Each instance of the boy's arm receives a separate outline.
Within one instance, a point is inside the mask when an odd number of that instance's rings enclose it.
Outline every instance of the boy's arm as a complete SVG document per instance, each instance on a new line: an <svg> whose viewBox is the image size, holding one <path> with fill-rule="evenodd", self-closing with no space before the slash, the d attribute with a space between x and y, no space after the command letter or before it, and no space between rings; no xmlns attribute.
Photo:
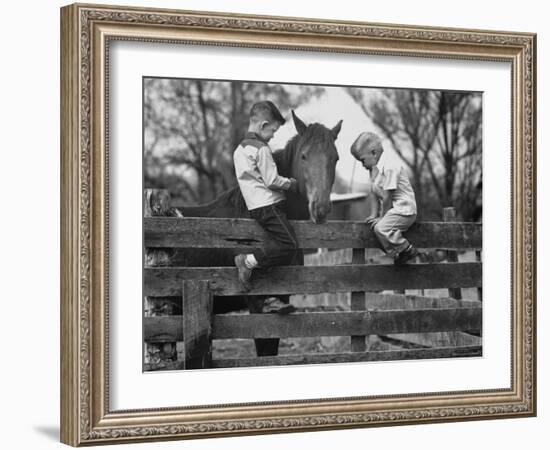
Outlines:
<svg viewBox="0 0 550 450"><path fill-rule="evenodd" d="M392 191L385 190L381 190L381 194L379 197L372 192L369 196L370 207L371 213L364 221L373 227L374 227L379 220L392 208Z"/></svg>
<svg viewBox="0 0 550 450"><path fill-rule="evenodd" d="M367 199L369 209L370 213L368 217L365 220L365 222L369 223L373 221L379 217L380 209L380 198L377 191L375 191L374 185L371 185L370 193L368 194Z"/></svg>
<svg viewBox="0 0 550 450"><path fill-rule="evenodd" d="M373 227L393 206L392 196L397 184L397 172L394 170L387 170L385 173L384 182L383 186L380 187L374 184L372 185L370 197L376 198L376 206L372 205L371 214L365 221Z"/></svg>
<svg viewBox="0 0 550 450"><path fill-rule="evenodd" d="M392 208L393 204L392 200L394 192L397 189L398 181L402 168L398 167L392 167L384 169L384 181L381 187L380 192L382 203L382 210L381 215L382 217Z"/></svg>
<svg viewBox="0 0 550 450"><path fill-rule="evenodd" d="M266 187L272 190L289 190L292 184L291 179L278 175L277 167L273 159L271 151L266 145L258 150L257 166Z"/></svg>
<svg viewBox="0 0 550 450"><path fill-rule="evenodd" d="M382 195L381 200L382 206L381 215L379 216L383 217L392 207L392 198L393 190L382 190Z"/></svg>

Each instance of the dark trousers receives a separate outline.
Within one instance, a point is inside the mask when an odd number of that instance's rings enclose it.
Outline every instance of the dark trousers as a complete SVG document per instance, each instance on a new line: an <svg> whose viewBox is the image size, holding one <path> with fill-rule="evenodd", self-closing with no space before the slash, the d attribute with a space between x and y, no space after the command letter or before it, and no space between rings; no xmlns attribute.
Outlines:
<svg viewBox="0 0 550 450"><path fill-rule="evenodd" d="M295 262L298 252L299 247L297 238L294 230L287 218L283 208L285 202L280 202L275 204L255 209L249 211L251 217L257 221L266 232L268 236L263 248L255 251L253 253L258 263L258 267L263 269L278 265L289 265Z"/></svg>

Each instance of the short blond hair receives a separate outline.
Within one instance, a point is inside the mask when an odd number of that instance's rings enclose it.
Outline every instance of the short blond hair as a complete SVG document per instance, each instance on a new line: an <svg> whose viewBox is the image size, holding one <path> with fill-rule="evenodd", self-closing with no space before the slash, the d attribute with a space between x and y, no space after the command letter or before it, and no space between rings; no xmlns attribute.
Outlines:
<svg viewBox="0 0 550 450"><path fill-rule="evenodd" d="M375 150L383 152L383 148L381 139L376 133L370 132L362 132L356 139L353 143L351 147L351 153L355 158L359 158L363 152L367 152L371 150Z"/></svg>

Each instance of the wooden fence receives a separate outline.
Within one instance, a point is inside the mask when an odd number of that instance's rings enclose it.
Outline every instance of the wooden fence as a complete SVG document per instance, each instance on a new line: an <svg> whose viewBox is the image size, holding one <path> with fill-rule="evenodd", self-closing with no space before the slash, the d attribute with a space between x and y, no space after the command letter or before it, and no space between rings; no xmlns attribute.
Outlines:
<svg viewBox="0 0 550 450"><path fill-rule="evenodd" d="M251 292L242 292L235 267L144 267L144 295L151 299L179 297L181 314L144 318L144 339L146 343L177 343L179 366L185 368L225 367L432 358L481 355L481 340L482 316L481 301L460 300L460 288L481 288L482 266L479 253L482 242L481 223L416 223L406 235L417 247L425 249L444 249L448 254L446 262L399 265L366 263L366 249L379 247L371 229L363 223L344 221L315 225L310 222L297 221L293 224L302 248L353 249L352 264L333 266L311 266L275 267L267 273L254 273ZM248 250L259 246L264 236L262 229L252 220L236 219L153 217L144 219L145 248L220 248ZM289 315L263 314L213 315L213 296L252 295L313 294L352 292L349 311L325 312L297 312ZM351 336L351 352L328 354L285 355L234 359L212 359L212 339L288 338L312 336ZM379 335L403 343L410 333L453 333L463 338L433 346L430 342L413 342L397 350L369 351L367 343L369 335ZM403 294L408 289L443 289L449 289L448 298L431 298ZM456 249L471 249L479 257L473 262L458 262ZM373 291L399 290L402 294L375 294Z"/></svg>

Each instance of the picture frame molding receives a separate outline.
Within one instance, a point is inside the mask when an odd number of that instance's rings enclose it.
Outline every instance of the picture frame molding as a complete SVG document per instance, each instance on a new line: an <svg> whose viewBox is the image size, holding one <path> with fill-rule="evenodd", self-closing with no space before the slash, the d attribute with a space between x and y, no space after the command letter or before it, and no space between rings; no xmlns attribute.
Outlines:
<svg viewBox="0 0 550 450"><path fill-rule="evenodd" d="M527 33L443 28L218 13L75 4L61 8L61 441L74 446L156 440L306 431L360 427L530 416L536 415L536 168L536 34ZM108 213L109 159L107 143L108 131L108 86L109 42L120 40L347 53L510 62L512 67L512 149L512 269L512 385L510 389L365 397L170 408L133 411L109 411L108 330Z"/></svg>

